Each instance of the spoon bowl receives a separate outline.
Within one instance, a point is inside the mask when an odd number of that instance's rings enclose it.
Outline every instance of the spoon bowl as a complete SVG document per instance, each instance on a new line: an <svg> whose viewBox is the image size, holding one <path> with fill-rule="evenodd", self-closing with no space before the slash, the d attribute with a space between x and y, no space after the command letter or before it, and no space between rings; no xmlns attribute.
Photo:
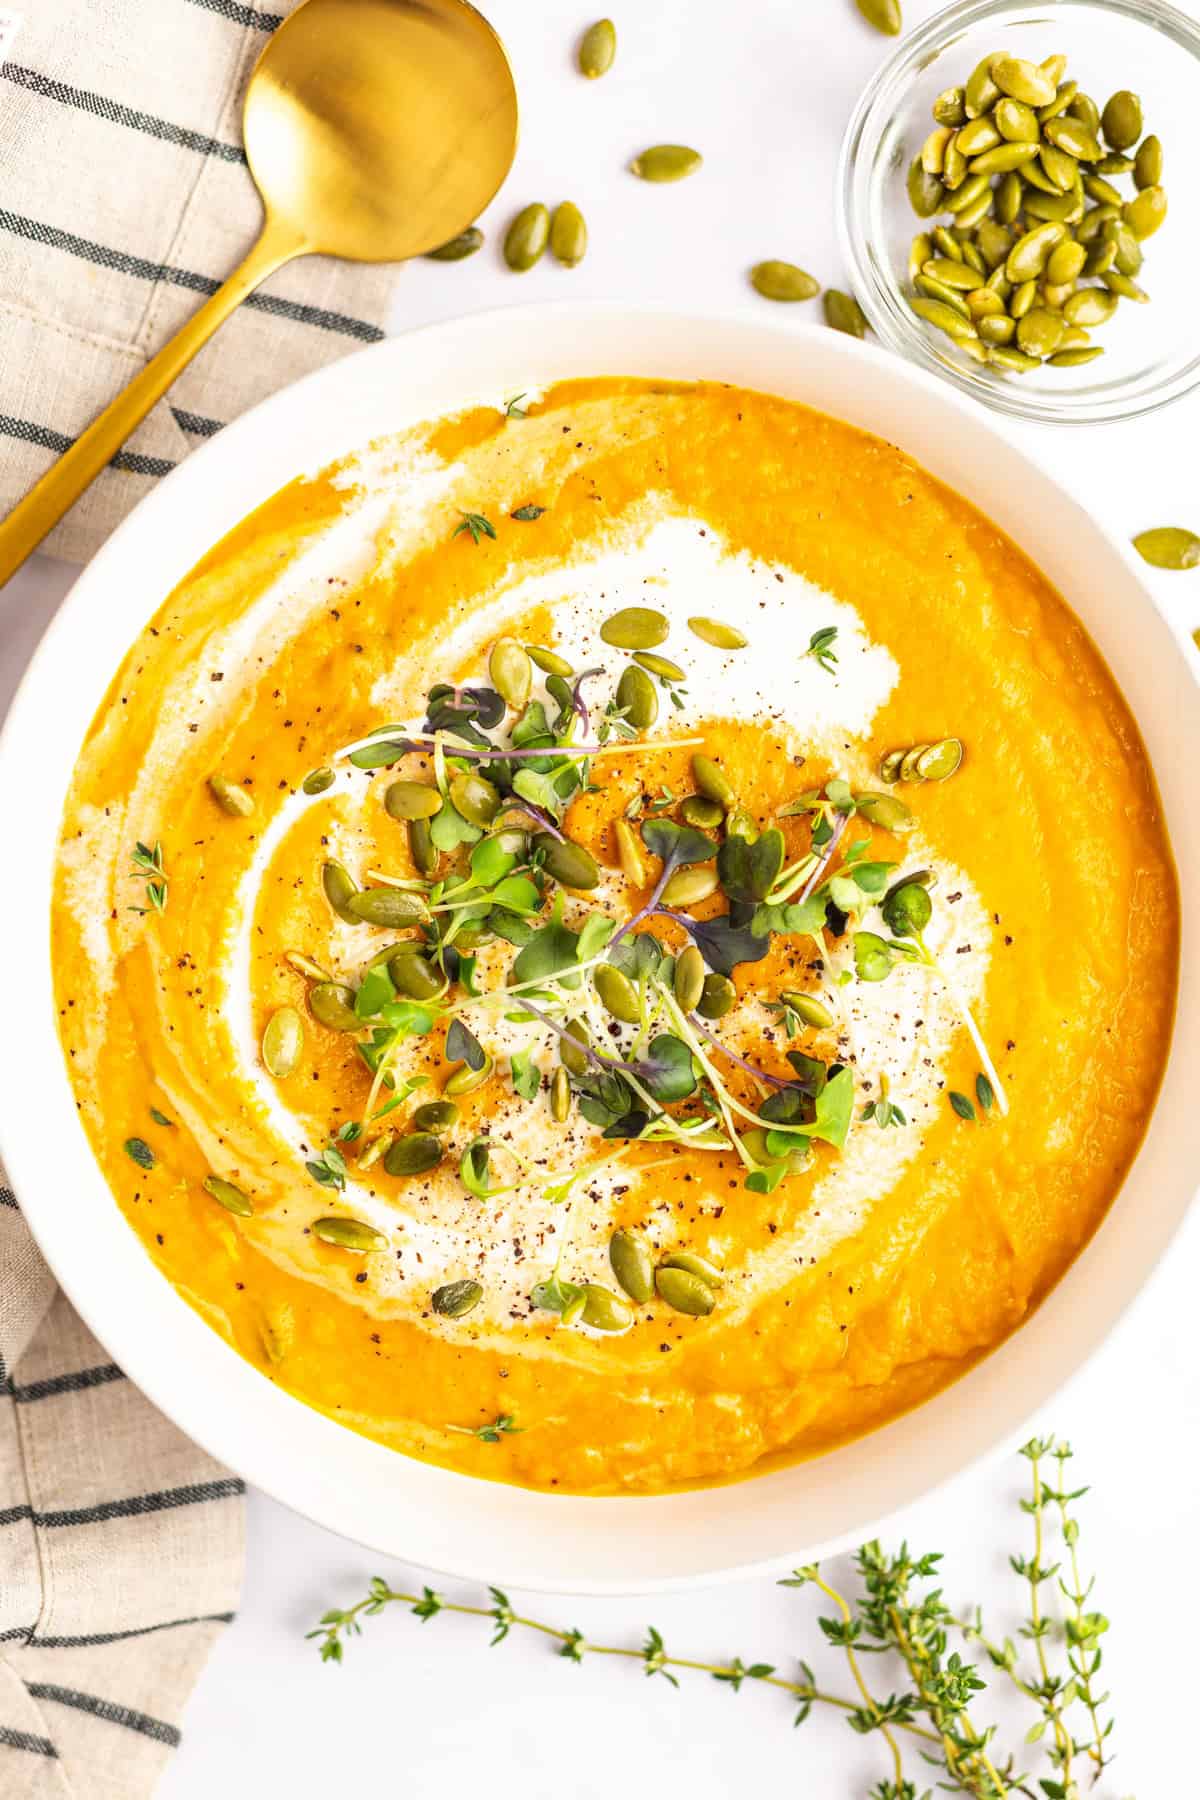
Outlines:
<svg viewBox="0 0 1200 1800"><path fill-rule="evenodd" d="M307 0L272 34L255 67L246 93L243 133L248 162L270 218L294 232L307 249L362 262L403 260L433 249L465 229L493 198L511 166L517 140L517 97L506 54L491 26L466 0Z"/></svg>

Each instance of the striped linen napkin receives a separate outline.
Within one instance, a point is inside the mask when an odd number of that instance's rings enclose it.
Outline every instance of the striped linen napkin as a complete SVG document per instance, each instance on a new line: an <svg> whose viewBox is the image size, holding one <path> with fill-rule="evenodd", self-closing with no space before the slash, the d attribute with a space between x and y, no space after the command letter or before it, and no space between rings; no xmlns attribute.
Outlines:
<svg viewBox="0 0 1200 1800"><path fill-rule="evenodd" d="M293 3L270 10L252 0L0 0L0 118L0 516L11 507L245 255L259 230L262 210L240 146L241 99L252 62ZM153 483L229 419L290 381L355 347L381 339L395 267L371 267L309 257L280 270L227 321L47 541L48 551L85 561Z"/></svg>

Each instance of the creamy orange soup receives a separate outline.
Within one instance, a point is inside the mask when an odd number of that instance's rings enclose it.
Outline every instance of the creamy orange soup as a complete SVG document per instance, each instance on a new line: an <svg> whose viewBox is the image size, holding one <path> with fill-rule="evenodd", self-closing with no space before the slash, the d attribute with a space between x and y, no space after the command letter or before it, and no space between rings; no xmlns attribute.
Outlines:
<svg viewBox="0 0 1200 1800"><path fill-rule="evenodd" d="M167 599L125 660L84 744L63 822L53 927L60 1030L81 1117L119 1206L168 1280L263 1375L344 1424L411 1455L477 1475L575 1492L652 1492L822 1451L928 1397L1022 1323L1095 1230L1133 1158L1163 1070L1174 1002L1178 929L1172 860L1143 743L1107 668L1064 601L997 528L892 447L806 408L745 391L609 380L575 384L410 431L284 490L217 546Z"/></svg>

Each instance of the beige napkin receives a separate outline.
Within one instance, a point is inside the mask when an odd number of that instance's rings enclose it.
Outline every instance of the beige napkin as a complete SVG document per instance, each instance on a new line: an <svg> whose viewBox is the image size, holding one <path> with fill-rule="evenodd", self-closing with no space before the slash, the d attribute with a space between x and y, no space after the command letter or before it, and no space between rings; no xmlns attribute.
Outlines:
<svg viewBox="0 0 1200 1800"><path fill-rule="evenodd" d="M242 1483L197 1449L133 1388L56 1290L0 1171L0 1795L5 1800L145 1800L179 1734L180 1713L199 1668L236 1604L242 1567ZM0 204L0 513L5 511L246 253L259 225L260 207L239 146L240 98L250 66L280 17L249 0L2 0L0 8ZM307 259L281 272L229 321L48 541L49 550L86 559L150 485L229 418L293 378L381 335L392 272Z"/></svg>
<svg viewBox="0 0 1200 1800"><path fill-rule="evenodd" d="M245 255L258 231L262 210L240 147L241 100L250 67L290 3L268 10L254 0L0 0L0 171L0 516L9 508ZM381 336L394 267L373 268L308 257L276 273L222 328L48 540L46 549L75 561L88 558L153 483L233 416L298 376ZM5 17L21 21L5 43Z"/></svg>

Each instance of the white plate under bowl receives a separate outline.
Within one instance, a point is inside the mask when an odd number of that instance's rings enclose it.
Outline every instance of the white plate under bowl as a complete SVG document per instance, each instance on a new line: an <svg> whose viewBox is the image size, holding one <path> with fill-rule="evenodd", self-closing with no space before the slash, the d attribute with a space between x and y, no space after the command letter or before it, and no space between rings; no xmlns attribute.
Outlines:
<svg viewBox="0 0 1200 1800"><path fill-rule="evenodd" d="M1127 551L969 402L894 357L827 330L589 305L507 309L425 329L348 357L267 401L196 452L147 497L81 575L27 672L0 744L8 879L0 885L0 939L7 947L0 1038L0 1136L24 1212L65 1291L110 1353L161 1409L207 1449L270 1494L350 1538L445 1573L574 1594L646 1591L781 1567L864 1539L889 1515L1009 1442L1102 1341L1142 1286L1183 1218L1200 1174L1200 836L1192 773L1200 763L1195 655L1156 611ZM965 495L1011 535L1065 594L1111 664L1139 720L1157 770L1180 871L1185 908L1180 1007L1167 1079L1142 1151L1101 1230L1038 1312L997 1352L918 1410L823 1458L732 1485L649 1498L585 1498L540 1494L475 1480L408 1459L346 1430L279 1390L213 1333L161 1277L110 1196L77 1118L54 1025L48 923L58 820L80 740L126 648L173 586L233 524L294 476L407 424L569 377L598 374L723 380L806 402L890 440Z"/></svg>

